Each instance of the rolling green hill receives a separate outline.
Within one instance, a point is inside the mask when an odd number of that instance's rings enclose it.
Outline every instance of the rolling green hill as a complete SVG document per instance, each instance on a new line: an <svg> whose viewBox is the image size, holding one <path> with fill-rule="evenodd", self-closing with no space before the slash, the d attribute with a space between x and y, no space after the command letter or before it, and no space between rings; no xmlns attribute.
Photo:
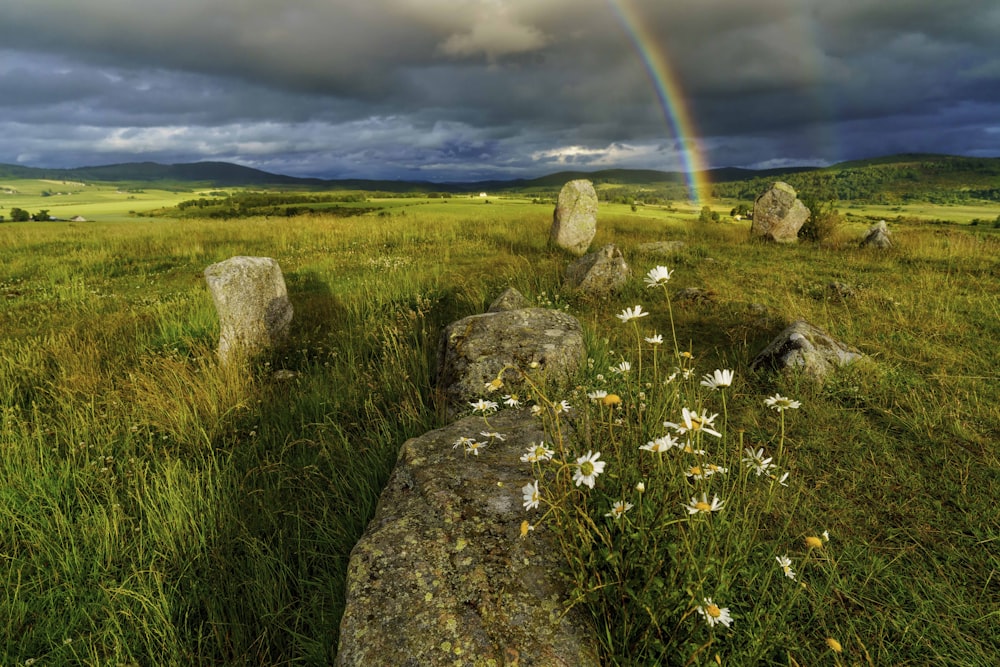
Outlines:
<svg viewBox="0 0 1000 667"><path fill-rule="evenodd" d="M0 178L117 183L156 183L159 189L203 187L246 187L309 190L343 190L394 193L459 193L487 192L553 194L567 181L585 177L604 189L617 188L616 197L627 196L632 187L639 194L644 188L659 192L662 198L684 198L686 178L682 172L632 169L613 169L593 171L563 171L532 179L494 180L462 182L399 181L395 180L302 178L276 174L225 162L206 162L164 165L152 161L65 169L48 169L0 164ZM826 168L800 167L760 170L731 167L711 169L707 174L713 197L752 200L778 176L800 191L820 200L848 200L879 204L889 204L922 201L934 203L958 203L973 200L1000 201L1000 158L973 158L926 154L903 154L841 163Z"/></svg>

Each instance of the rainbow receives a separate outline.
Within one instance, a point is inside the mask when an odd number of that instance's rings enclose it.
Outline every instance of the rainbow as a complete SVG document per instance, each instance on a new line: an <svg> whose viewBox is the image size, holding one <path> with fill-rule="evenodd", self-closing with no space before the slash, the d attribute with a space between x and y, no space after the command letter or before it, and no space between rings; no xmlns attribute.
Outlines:
<svg viewBox="0 0 1000 667"><path fill-rule="evenodd" d="M608 0L609 4L617 15L647 70L665 116L678 143L681 147L681 155L690 195L696 206L701 206L701 202L710 199L711 187L704 158L699 143L698 134L679 82L670 65L666 55L644 23L631 0Z"/></svg>

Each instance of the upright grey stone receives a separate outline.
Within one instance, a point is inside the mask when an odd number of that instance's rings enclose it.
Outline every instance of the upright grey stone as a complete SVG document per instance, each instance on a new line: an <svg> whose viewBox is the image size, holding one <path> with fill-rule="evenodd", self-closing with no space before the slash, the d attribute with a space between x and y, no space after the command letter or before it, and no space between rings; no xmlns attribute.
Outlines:
<svg viewBox="0 0 1000 667"><path fill-rule="evenodd" d="M293 315L293 309L288 297L281 269L273 258L238 256L206 267L204 274L220 319L221 331L218 349L219 356L225 362L248 358L272 348L281 342L287 335Z"/></svg>
<svg viewBox="0 0 1000 667"><path fill-rule="evenodd" d="M506 391L513 391L521 379L517 369L524 371L535 368L538 374L557 384L568 382L584 362L586 353L581 324L575 317L559 311L532 307L488 313L466 317L449 325L441 334L437 355L436 384L455 413L468 408L466 402L483 396L486 385L504 371L503 379L509 386Z"/></svg>
<svg viewBox="0 0 1000 667"><path fill-rule="evenodd" d="M560 192L554 214L550 237L550 243L580 256L585 254L596 233L596 225L598 206L598 199L592 183L584 178L566 183Z"/></svg>
<svg viewBox="0 0 1000 667"><path fill-rule="evenodd" d="M797 233L810 215L810 211L797 197L795 190L785 182L776 182L771 188L763 193L755 200L751 230L751 237L766 240L787 243L797 242Z"/></svg>
<svg viewBox="0 0 1000 667"><path fill-rule="evenodd" d="M848 365L862 358L862 353L835 340L826 332L801 319L794 322L783 331L763 350L751 362L751 369L801 369L807 376L821 381L834 368Z"/></svg>
<svg viewBox="0 0 1000 667"><path fill-rule="evenodd" d="M570 289L575 289L588 295L601 297L610 295L626 284L631 276L631 272L620 251L614 244L608 244L596 252L590 253L571 263L568 267L566 273L566 284Z"/></svg>
<svg viewBox="0 0 1000 667"><path fill-rule="evenodd" d="M873 247L879 249L887 249L892 247L892 243L891 238L887 224L883 219L870 228L861 242L859 247Z"/></svg>
<svg viewBox="0 0 1000 667"><path fill-rule="evenodd" d="M523 510L521 488L534 479L530 466L518 459L529 445L547 440L539 421L523 410L511 410L489 417L489 430L504 434L506 440L495 439L475 457L452 445L461 437L482 438L483 418L472 416L404 443L395 469L382 493L374 518L351 554L348 567L345 608L340 627L340 639L335 665L342 667L398 666L443 667L447 666L596 667L600 664L592 624L578 605L567 612L568 586L559 573L564 565L557 540L545 523L521 539L521 521L537 519L541 512Z"/></svg>

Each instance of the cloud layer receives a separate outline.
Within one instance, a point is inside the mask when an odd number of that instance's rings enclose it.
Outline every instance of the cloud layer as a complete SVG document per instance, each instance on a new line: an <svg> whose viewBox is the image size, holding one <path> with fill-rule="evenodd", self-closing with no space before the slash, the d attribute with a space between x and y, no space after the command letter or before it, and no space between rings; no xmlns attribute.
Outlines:
<svg viewBox="0 0 1000 667"><path fill-rule="evenodd" d="M297 0L278 3L267 0L88 0L6 0L0 30L0 162L58 167L144 159L168 162L226 160L293 175L454 180L535 175L559 169L615 166L681 169L684 162L643 60L670 64L696 126L697 138L709 166L820 163L902 151L999 156L1000 148L1000 5L979 0L869 2L865 0L702 0L689 4L654 0Z"/></svg>

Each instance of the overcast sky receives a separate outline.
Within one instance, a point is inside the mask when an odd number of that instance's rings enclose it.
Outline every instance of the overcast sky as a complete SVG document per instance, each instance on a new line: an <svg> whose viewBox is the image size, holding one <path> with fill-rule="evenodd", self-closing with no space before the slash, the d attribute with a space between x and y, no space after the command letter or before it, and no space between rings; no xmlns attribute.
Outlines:
<svg viewBox="0 0 1000 667"><path fill-rule="evenodd" d="M570 168L634 167L679 171L684 167L679 140L696 141L708 167L814 165L902 151L1000 157L1000 0L1 0L0 5L0 162L32 166L67 167L145 160L168 163L222 160L295 176L427 179L437 181L535 176ZM631 17L648 50L668 61L693 122L690 136L676 137L626 19Z"/></svg>

